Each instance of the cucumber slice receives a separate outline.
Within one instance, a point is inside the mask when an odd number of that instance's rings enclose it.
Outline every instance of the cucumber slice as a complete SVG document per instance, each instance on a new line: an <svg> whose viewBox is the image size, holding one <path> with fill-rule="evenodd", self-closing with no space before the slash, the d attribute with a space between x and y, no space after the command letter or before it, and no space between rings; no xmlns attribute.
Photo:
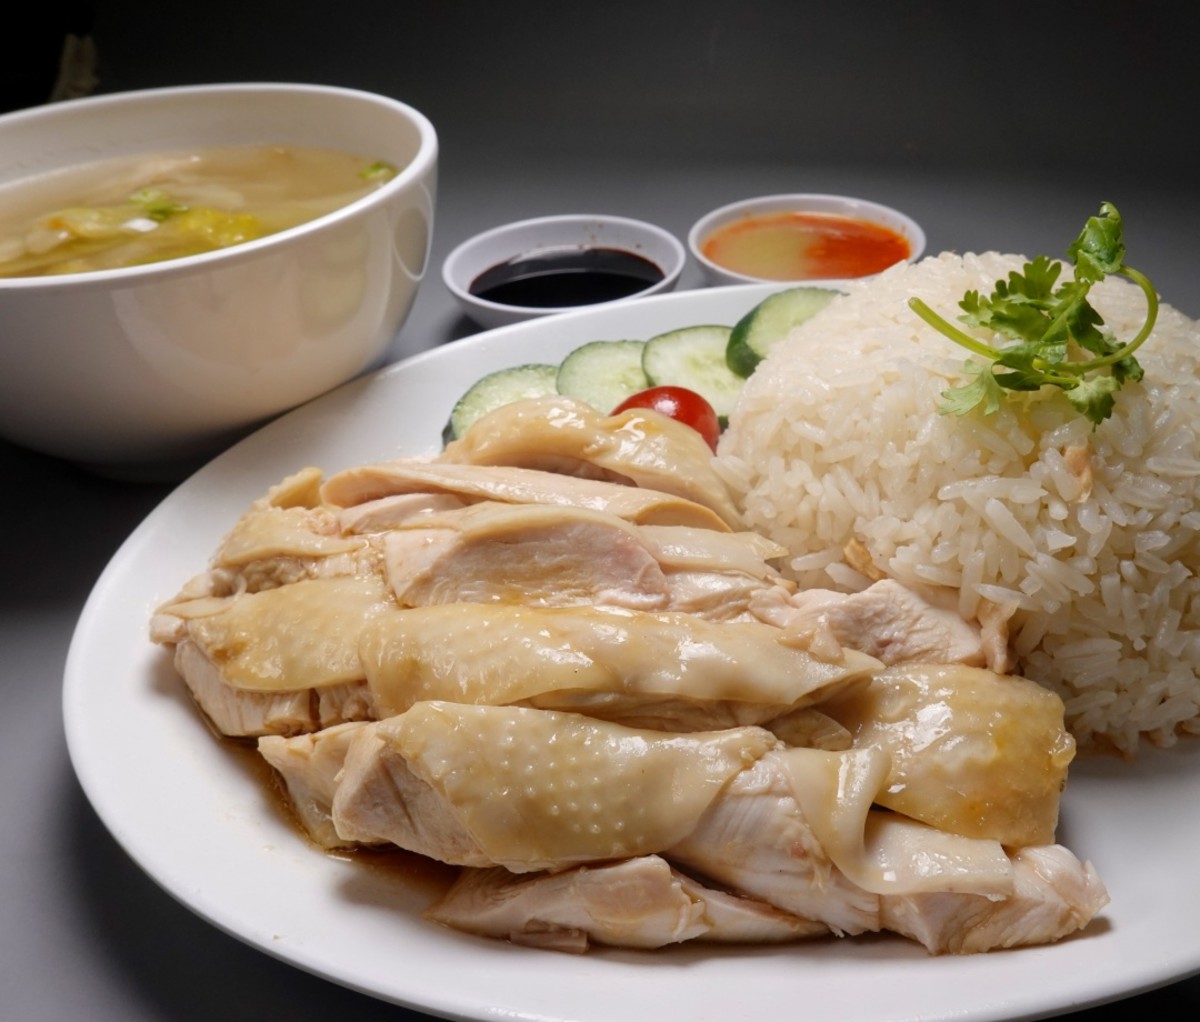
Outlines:
<svg viewBox="0 0 1200 1022"><path fill-rule="evenodd" d="M730 369L726 361L726 352L731 331L730 326L698 325L659 334L646 342L641 363L651 386L672 385L691 389L706 398L722 422L726 421L735 404L744 380Z"/></svg>
<svg viewBox="0 0 1200 1022"><path fill-rule="evenodd" d="M585 401L602 414L608 415L626 398L647 388L650 384L642 366L644 341L630 340L591 341L572 351L561 363L557 377L557 389L560 394Z"/></svg>
<svg viewBox="0 0 1200 1022"><path fill-rule="evenodd" d="M447 443L460 437L482 415L506 404L524 399L555 394L558 366L550 364L525 364L496 371L483 377L470 387L457 402L443 431L443 442Z"/></svg>
<svg viewBox="0 0 1200 1022"><path fill-rule="evenodd" d="M787 335L791 329L817 313L841 292L828 288L801 286L771 294L747 313L732 329L726 354L727 363L732 371L742 377L748 377L774 344Z"/></svg>

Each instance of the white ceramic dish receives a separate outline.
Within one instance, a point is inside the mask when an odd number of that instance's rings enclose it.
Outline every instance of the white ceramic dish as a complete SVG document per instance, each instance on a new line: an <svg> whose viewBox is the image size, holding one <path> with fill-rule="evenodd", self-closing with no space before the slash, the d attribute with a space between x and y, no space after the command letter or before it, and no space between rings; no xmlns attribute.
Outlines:
<svg viewBox="0 0 1200 1022"><path fill-rule="evenodd" d="M671 234L658 226L630 218L597 214L572 214L536 218L503 225L478 234L457 246L443 262L443 282L468 316L484 327L493 328L578 309L574 307L540 307L504 304L482 298L471 292L472 283L484 272L502 263L552 250L571 249L617 249L639 256L656 265L662 271L662 279L619 301L627 301L674 290L685 263L686 253L681 242Z"/></svg>
<svg viewBox="0 0 1200 1022"><path fill-rule="evenodd" d="M1134 764L1112 761L1077 763L1065 798L1060 839L1094 862L1109 887L1113 902L1084 934L1054 946L966 957L930 958L917 946L892 938L828 941L772 948L687 947L652 953L602 951L576 957L515 947L443 930L419 920L428 891L412 878L321 855L284 822L247 761L213 738L194 710L166 655L146 640L151 610L205 563L226 528L267 486L303 464L332 470L402 452L433 451L455 398L481 374L520 361L557 359L577 344L600 337L643 337L691 322L732 322L774 288L762 286L680 293L528 323L469 338L352 383L283 417L223 454L177 489L130 536L99 579L82 615L69 653L64 684L64 721L72 761L90 801L125 850L163 887L219 928L291 964L382 999L452 1018L544 1022L657 1022L662 1018L731 1022L802 1016L844 1022L962 1022L1041 1017L1120 997L1200 970L1194 920L1200 916L1200 878L1193 864L1200 837L1200 740L1167 752L1147 752Z"/></svg>
<svg viewBox="0 0 1200 1022"><path fill-rule="evenodd" d="M256 241L200 255L135 267L58 276L0 279L0 435L25 446L124 475L180 475L172 465L209 457L261 422L378 365L405 318L425 272L433 224L438 146L434 127L421 113L391 98L353 90L310 85L246 83L161 89L108 95L23 110L0 117L0 187L107 158L212 145L286 144L332 148L392 162L400 172L380 189L328 215Z"/></svg>
<svg viewBox="0 0 1200 1022"><path fill-rule="evenodd" d="M776 213L798 212L850 217L868 221L896 231L908 241L910 251L908 262L916 261L925 251L926 237L920 225L908 215L876 202L842 195L811 193L797 193L765 196L736 201L711 211L695 222L689 231L687 239L689 251L698 264L706 281L714 285L725 285L761 282L761 279L732 270L709 259L703 251L705 241L715 232L729 225L748 218Z"/></svg>

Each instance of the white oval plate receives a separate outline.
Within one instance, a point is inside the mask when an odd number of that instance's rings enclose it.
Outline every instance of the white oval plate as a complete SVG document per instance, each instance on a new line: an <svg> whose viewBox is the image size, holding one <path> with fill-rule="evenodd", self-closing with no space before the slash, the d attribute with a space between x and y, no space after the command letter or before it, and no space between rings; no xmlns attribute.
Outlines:
<svg viewBox="0 0 1200 1022"><path fill-rule="evenodd" d="M692 946L652 953L598 951L579 957L531 950L450 932L419 919L429 889L412 878L316 852L281 816L255 769L208 733L165 654L146 639L151 611L205 565L227 527L272 483L305 464L332 470L397 454L434 451L455 398L482 373L526 361L557 361L580 342L607 338L642 338L689 323L731 323L776 286L764 285L672 294L494 330L415 357L338 390L283 417L223 454L175 490L129 537L104 571L82 613L66 664L63 713L72 763L94 808L122 846L165 889L219 928L295 966L391 1002L454 1018L658 1022L666 1011L673 1019L754 1020L798 1016L856 1022L1013 1019L1064 1012L1165 983L1200 969L1200 944L1193 925L1200 916L1200 813L1200 740L1167 752L1147 751L1135 764L1107 761L1078 763L1065 798L1061 840L1095 864L1110 889L1112 904L1084 934L1054 946L965 957L931 958L913 944L886 937L755 948Z"/></svg>

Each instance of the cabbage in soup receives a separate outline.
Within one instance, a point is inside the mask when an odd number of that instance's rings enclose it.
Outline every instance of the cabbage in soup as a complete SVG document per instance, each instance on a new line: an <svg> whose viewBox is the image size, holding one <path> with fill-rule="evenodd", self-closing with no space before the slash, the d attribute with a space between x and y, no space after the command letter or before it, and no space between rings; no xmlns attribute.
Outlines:
<svg viewBox="0 0 1200 1022"><path fill-rule="evenodd" d="M310 147L270 146L224 146L121 158L77 167L12 185L0 193L0 277L65 274L138 265L203 253L264 237L334 211L378 188L396 173L391 165L356 154Z"/></svg>

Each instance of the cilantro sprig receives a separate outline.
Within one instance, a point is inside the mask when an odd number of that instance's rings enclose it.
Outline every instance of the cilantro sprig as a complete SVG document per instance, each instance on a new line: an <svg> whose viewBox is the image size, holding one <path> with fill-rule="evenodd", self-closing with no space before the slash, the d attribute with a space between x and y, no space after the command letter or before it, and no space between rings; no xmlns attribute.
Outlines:
<svg viewBox="0 0 1200 1022"><path fill-rule="evenodd" d="M987 415L997 411L1006 391L1027 392L1050 386L1061 389L1072 406L1096 426L1111 415L1117 391L1126 383L1141 380L1144 372L1133 354L1152 332L1158 311L1158 296L1147 277L1126 264L1121 217L1114 205L1104 202L1098 216L1092 216L1066 253L1074 262L1074 279L1059 283L1063 264L1040 255L998 282L989 296L970 290L959 303L962 323L1007 338L1013 342L996 348L947 321L919 298L911 298L908 305L927 323L986 362L970 359L966 365L971 381L943 392L942 414L963 415L978 407ZM1123 344L1104 328L1104 320L1087 300L1091 287L1109 275L1121 276L1135 283L1146 296L1147 312L1144 324L1134 338Z"/></svg>

